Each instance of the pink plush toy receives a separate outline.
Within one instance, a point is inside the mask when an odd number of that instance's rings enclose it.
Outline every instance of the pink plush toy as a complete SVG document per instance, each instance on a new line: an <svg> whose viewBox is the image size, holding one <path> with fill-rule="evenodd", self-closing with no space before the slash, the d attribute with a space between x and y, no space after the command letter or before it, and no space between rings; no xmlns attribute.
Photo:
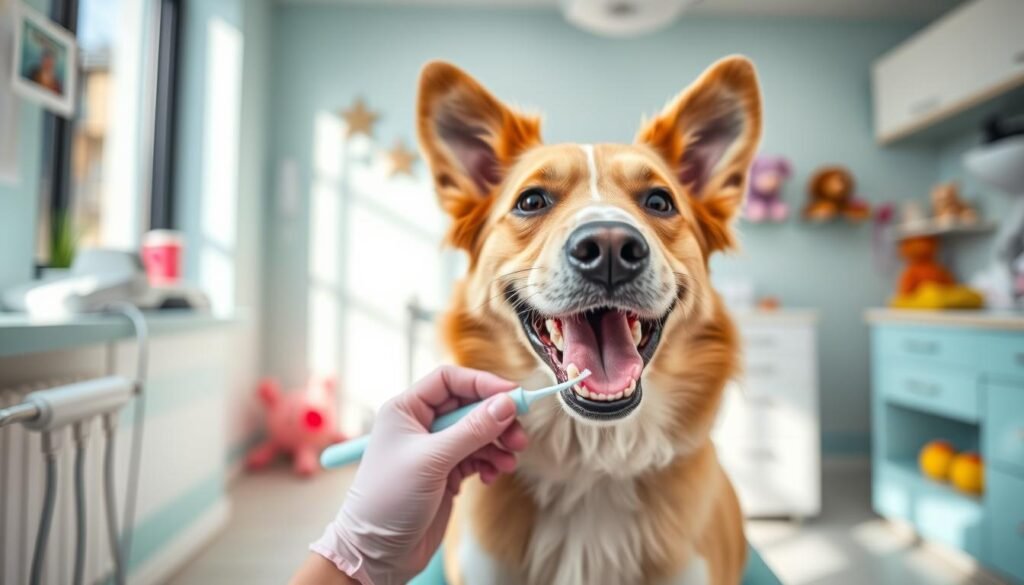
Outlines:
<svg viewBox="0 0 1024 585"><path fill-rule="evenodd" d="M302 476L312 476L318 469L318 458L322 449L328 445L345 440L344 435L336 430L335 399L336 381L332 378L314 378L307 386L283 394L277 381L269 378L261 381L258 392L267 412L268 439L248 452L246 463L250 470L260 469L266 466L282 453L292 455L294 472Z"/></svg>

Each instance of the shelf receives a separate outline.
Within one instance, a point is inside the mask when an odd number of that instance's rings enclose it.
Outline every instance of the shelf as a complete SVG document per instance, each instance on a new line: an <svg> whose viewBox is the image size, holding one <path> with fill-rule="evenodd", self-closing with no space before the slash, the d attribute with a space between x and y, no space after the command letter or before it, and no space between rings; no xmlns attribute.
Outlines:
<svg viewBox="0 0 1024 585"><path fill-rule="evenodd" d="M122 316L93 314L57 319L38 319L25 314L0 312L0 357L11 356L64 349L125 339L133 337L133 329L127 318ZM238 315L226 316L186 310L145 311L150 336L158 336L210 327L231 325L240 322Z"/></svg>
<svg viewBox="0 0 1024 585"><path fill-rule="evenodd" d="M919 470L916 461L907 459L890 459L885 463L907 481L915 483L917 492L933 497L946 499L959 500L979 507L983 505L981 495L976 496L959 491L947 483L939 482L926 477Z"/></svg>
<svg viewBox="0 0 1024 585"><path fill-rule="evenodd" d="M995 231L997 224L990 222L984 222L973 224L960 224L946 225L928 221L909 226L893 226L891 234L892 238L897 241L913 237L930 236L944 237L949 236L985 234Z"/></svg>

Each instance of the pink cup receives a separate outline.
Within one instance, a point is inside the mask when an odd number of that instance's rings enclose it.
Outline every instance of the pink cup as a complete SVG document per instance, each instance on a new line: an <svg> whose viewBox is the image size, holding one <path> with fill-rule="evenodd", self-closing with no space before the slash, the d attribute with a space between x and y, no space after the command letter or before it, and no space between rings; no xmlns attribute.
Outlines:
<svg viewBox="0 0 1024 585"><path fill-rule="evenodd" d="M181 281L184 241L183 235L179 232L171 230L154 230L144 234L142 249L142 258L150 284L154 286L165 286L176 285Z"/></svg>

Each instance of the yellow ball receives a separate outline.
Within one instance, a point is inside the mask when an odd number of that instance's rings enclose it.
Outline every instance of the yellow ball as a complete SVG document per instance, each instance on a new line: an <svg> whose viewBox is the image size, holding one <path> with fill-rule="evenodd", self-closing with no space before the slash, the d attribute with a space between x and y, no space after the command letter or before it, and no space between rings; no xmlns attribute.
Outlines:
<svg viewBox="0 0 1024 585"><path fill-rule="evenodd" d="M949 477L950 466L956 454L951 444L946 441L937 440L927 443L920 451L918 460L919 468L923 474L932 479L939 481L947 481Z"/></svg>
<svg viewBox="0 0 1024 585"><path fill-rule="evenodd" d="M951 483L959 490L970 494L982 494L984 487L984 467L982 459L977 453L967 452L956 456L950 464L949 475Z"/></svg>

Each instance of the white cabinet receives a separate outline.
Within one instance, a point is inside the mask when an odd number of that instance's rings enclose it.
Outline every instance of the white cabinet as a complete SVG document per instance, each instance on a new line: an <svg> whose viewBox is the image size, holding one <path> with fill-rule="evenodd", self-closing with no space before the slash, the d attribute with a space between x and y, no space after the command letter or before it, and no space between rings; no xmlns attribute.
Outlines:
<svg viewBox="0 0 1024 585"><path fill-rule="evenodd" d="M971 0L929 26L876 61L872 71L875 136L880 143L889 143L982 104L1024 84L1024 3L1020 0Z"/></svg>
<svg viewBox="0 0 1024 585"><path fill-rule="evenodd" d="M747 517L788 516L800 518L817 515L820 511L820 446L816 336L816 316L812 311L785 311L742 313L735 315L742 335L744 356L744 374L727 388L713 434L720 461L733 482Z"/></svg>

